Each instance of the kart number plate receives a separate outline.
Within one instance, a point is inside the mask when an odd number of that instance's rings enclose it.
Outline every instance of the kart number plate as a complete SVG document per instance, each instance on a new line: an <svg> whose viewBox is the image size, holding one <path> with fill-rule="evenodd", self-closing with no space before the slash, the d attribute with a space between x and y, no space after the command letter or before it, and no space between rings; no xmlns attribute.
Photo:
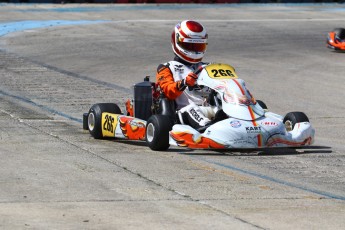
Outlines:
<svg viewBox="0 0 345 230"><path fill-rule="evenodd" d="M208 74L211 78L222 79L229 79L238 78L233 67L229 65L225 64L219 64L215 63L217 64L212 64L205 67L206 70Z"/></svg>
<svg viewBox="0 0 345 230"><path fill-rule="evenodd" d="M114 137L115 135L115 131L117 124L118 118L117 120L117 115L109 113L102 113L102 118L101 122L102 126L102 131L103 137Z"/></svg>

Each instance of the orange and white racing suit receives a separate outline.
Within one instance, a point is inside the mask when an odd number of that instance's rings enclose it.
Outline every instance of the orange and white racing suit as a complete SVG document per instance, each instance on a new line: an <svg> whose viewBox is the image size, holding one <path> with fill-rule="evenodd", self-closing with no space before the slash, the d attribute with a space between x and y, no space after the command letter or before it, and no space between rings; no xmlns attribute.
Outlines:
<svg viewBox="0 0 345 230"><path fill-rule="evenodd" d="M199 128L204 126L208 124L214 116L215 112L214 108L206 105L205 99L195 93L194 90L190 90L184 84L183 79L191 72L193 72L200 67L207 64L200 62L196 64L187 65L180 62L175 60L159 65L157 69L156 77L156 81L167 98L171 100L175 100L177 105L178 115L179 119L182 124L188 124L195 128Z"/></svg>

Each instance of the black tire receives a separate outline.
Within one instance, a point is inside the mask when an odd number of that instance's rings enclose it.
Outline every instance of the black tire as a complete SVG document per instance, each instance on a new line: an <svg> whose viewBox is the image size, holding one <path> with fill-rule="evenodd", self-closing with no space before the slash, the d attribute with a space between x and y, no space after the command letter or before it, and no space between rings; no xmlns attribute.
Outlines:
<svg viewBox="0 0 345 230"><path fill-rule="evenodd" d="M88 130L88 113L83 113L83 128L84 130Z"/></svg>
<svg viewBox="0 0 345 230"><path fill-rule="evenodd" d="M168 149L170 145L169 144L169 131L171 131L173 124L172 120L168 117L170 116L162 115L153 115L147 120L145 138L146 136L146 142L150 149L156 151L163 151Z"/></svg>
<svg viewBox="0 0 345 230"><path fill-rule="evenodd" d="M268 108L266 104L264 102L260 100L256 100L256 102L263 108L261 109L268 110Z"/></svg>
<svg viewBox="0 0 345 230"><path fill-rule="evenodd" d="M121 110L118 106L117 104L111 103L101 103L97 104L94 104L90 109L88 113L87 123L87 127L90 133L95 139L99 139L103 138L102 131L102 126L101 121L102 117L102 113L105 112L116 114L121 114Z"/></svg>
<svg viewBox="0 0 345 230"><path fill-rule="evenodd" d="M343 28L335 28L334 31L338 37L342 40L344 40L345 38L345 29Z"/></svg>
<svg viewBox="0 0 345 230"><path fill-rule="evenodd" d="M286 114L283 120L283 122L285 125L287 131L290 131L294 129L296 123L305 122L309 122L309 120L306 114L302 112L290 112Z"/></svg>

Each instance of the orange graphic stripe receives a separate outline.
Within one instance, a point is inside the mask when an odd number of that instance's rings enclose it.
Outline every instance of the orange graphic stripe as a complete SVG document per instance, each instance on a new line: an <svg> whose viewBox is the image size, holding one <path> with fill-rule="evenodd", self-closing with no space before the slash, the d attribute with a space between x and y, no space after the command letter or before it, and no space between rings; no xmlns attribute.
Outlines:
<svg viewBox="0 0 345 230"><path fill-rule="evenodd" d="M120 117L119 121L121 130L123 135L127 138L131 140L145 140L145 134L146 128L144 123L132 117L123 116L125 117Z"/></svg>
<svg viewBox="0 0 345 230"><path fill-rule="evenodd" d="M258 147L262 147L262 136L263 135L259 134L257 136Z"/></svg>
<svg viewBox="0 0 345 230"><path fill-rule="evenodd" d="M267 145L269 147L271 147L277 144L283 144L289 146L294 146L309 145L311 143L312 139L310 136L308 139L307 137L304 141L300 142L295 142L286 140L279 138L275 138L271 139Z"/></svg>
<svg viewBox="0 0 345 230"><path fill-rule="evenodd" d="M253 109L252 110L251 106L246 107L248 108L249 113L251 117L253 126L256 127L258 126L255 120L255 115ZM263 143L262 137L262 136L263 135L259 134L258 133L257 138L258 147L262 147L262 141ZM234 81L241 91L242 95L245 95L245 91L236 79L231 79Z"/></svg>
<svg viewBox="0 0 345 230"><path fill-rule="evenodd" d="M185 132L175 132L171 131L170 133L171 137L175 140L178 145L178 146L191 148L208 149L223 149L226 147L225 146L210 139L205 137L201 137L194 141L193 138L193 134Z"/></svg>
<svg viewBox="0 0 345 230"><path fill-rule="evenodd" d="M248 105L248 109L252 119L252 123L254 127L257 127L258 126L255 120L255 116L253 111L251 107L249 106ZM257 135L257 139L258 147L261 147L262 145L262 137L261 133Z"/></svg>
<svg viewBox="0 0 345 230"><path fill-rule="evenodd" d="M240 89L243 96L244 94L245 96L245 91L244 90L236 79L232 79Z"/></svg>
<svg viewBox="0 0 345 230"><path fill-rule="evenodd" d="M254 126L257 126L257 124L255 120L255 116L254 112L250 106L247 106L251 117L252 118L252 122Z"/></svg>

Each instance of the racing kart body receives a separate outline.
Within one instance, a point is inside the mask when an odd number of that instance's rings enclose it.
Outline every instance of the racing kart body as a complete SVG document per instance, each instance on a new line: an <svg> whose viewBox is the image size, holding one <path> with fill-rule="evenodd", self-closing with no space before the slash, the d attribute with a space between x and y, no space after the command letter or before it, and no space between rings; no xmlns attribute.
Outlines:
<svg viewBox="0 0 345 230"><path fill-rule="evenodd" d="M328 33L327 40L327 47L334 50L339 51L345 51L345 29L343 28L337 28L332 31Z"/></svg>
<svg viewBox="0 0 345 230"><path fill-rule="evenodd" d="M314 141L314 135L315 131L311 125L307 116L302 112L290 112L283 116L268 111L267 106L261 101L255 99L246 87L244 80L238 78L232 66L225 64L209 64L198 73L197 89L192 89L204 97L208 104L217 108L217 112L209 125L200 131L188 125L179 123L177 116L174 101L167 100L154 83L145 81L134 86L134 100L126 102L126 115L121 113L120 108L115 104L106 103L93 105L88 113L85 113L83 118L84 128L89 130L92 136L96 138L112 137L146 141L147 145L153 150L167 150L170 145L190 148L211 149L258 148L283 147L294 147L306 145L311 145Z"/></svg>

